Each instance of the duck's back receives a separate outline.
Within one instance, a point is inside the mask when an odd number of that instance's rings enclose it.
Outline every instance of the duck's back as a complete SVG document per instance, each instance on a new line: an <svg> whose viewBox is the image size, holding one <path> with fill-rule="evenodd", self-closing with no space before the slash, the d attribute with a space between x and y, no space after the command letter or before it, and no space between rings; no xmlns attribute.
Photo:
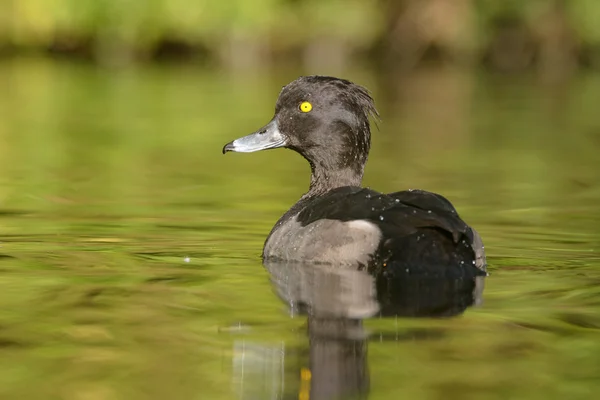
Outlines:
<svg viewBox="0 0 600 400"><path fill-rule="evenodd" d="M388 274L421 273L436 274L485 273L485 257L480 236L460 218L451 203L442 196L427 191L413 190L384 194L357 187L342 187L316 197L302 200L280 219L267 239L263 252L265 258L337 264L356 264L384 270Z"/></svg>

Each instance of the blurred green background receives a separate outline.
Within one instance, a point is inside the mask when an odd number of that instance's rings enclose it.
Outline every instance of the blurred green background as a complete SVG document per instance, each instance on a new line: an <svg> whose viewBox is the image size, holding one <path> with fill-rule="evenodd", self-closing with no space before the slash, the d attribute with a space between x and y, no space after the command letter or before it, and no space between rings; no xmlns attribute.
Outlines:
<svg viewBox="0 0 600 400"><path fill-rule="evenodd" d="M0 0L0 53L47 52L80 56L109 63L170 57L190 57L231 67L259 67L285 61L298 65L347 64L356 60L409 66L434 58L456 63L484 63L502 69L524 69L534 65L557 70L574 65L597 65L600 51L600 3L594 0L306 0L194 0Z"/></svg>
<svg viewBox="0 0 600 400"><path fill-rule="evenodd" d="M332 1L0 0L0 325L0 399L112 400L117 399L226 399L265 400L275 386L283 399L298 399L300 371L309 366L305 319L290 317L274 292L259 257L264 239L277 219L307 189L309 169L302 158L286 150L222 156L222 145L252 131L269 121L280 87L302 74L337 74L370 88L382 117L373 142L364 184L384 192L417 187L442 193L455 204L462 217L482 234L490 265L483 305L453 319L369 319L368 367L371 399L594 399L600 388L600 143L598 51L600 3L594 0L548 1L488 0Z"/></svg>

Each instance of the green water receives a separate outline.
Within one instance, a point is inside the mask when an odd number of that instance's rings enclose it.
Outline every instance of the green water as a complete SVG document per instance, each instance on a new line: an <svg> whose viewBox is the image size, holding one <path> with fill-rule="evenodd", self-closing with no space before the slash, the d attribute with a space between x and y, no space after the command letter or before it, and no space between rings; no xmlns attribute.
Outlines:
<svg viewBox="0 0 600 400"><path fill-rule="evenodd" d="M286 398L303 398L309 348L304 317L291 318L274 291L259 257L264 239L275 221L308 186L308 167L300 157L284 150L222 156L222 144L257 129L270 119L279 87L299 75L297 71L235 77L192 67L161 66L112 70L88 66L29 61L0 63L0 377L1 399L271 399L271 393L285 393ZM384 121L375 133L364 184L383 191L417 187L442 193L453 201L463 218L478 229L485 242L491 274L486 283L483 305L452 319L375 319L364 322L370 336L365 363L368 367L370 399L422 398L427 399L592 399L600 389L600 133L598 110L600 75L583 73L558 81L532 76L498 76L458 70L431 70L392 80L365 71L348 71L345 76L372 88Z"/></svg>

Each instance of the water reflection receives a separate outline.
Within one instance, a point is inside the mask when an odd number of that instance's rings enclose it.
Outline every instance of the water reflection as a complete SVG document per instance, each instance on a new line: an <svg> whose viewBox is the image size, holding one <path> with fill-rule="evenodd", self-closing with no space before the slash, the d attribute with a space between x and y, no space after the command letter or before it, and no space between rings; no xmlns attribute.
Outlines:
<svg viewBox="0 0 600 400"><path fill-rule="evenodd" d="M321 265L305 265L297 263L279 263L269 262L264 265L271 275L274 290L287 305L292 316L307 315L306 329L297 345L282 342L276 345L265 346L245 341L237 342L234 360L234 377L239 398L244 400L273 399L305 399L320 400L343 399L363 399L368 397L370 382L367 353L369 341L437 340L444 337L443 331L436 329L398 329L391 333L369 332L363 325L363 319L375 317L450 317L462 314L469 307L481 303L485 277L470 279L446 279L414 276L398 278L374 277L366 272Z"/></svg>

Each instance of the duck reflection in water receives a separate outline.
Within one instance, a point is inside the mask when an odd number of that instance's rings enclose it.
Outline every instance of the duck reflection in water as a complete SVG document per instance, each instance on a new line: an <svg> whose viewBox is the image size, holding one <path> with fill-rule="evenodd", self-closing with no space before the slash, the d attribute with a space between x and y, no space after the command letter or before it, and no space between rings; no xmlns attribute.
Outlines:
<svg viewBox="0 0 600 400"><path fill-rule="evenodd" d="M468 307L481 304L485 277L460 277L412 275L408 272L404 275L374 274L356 269L340 268L330 265L306 265L299 263L266 262L265 266L271 275L273 286L279 297L287 304L292 315L307 315L308 351L280 346L274 353L280 354L277 368L273 368L273 351L270 356L269 388L263 387L259 394L251 390L240 393L240 399L292 399L309 400L367 399L370 387L367 352L369 340L433 340L443 335L443 331L430 329L402 330L390 334L368 333L363 327L363 319L375 317L449 317L461 315ZM264 362L246 368L259 368L264 376L266 370Z"/></svg>

